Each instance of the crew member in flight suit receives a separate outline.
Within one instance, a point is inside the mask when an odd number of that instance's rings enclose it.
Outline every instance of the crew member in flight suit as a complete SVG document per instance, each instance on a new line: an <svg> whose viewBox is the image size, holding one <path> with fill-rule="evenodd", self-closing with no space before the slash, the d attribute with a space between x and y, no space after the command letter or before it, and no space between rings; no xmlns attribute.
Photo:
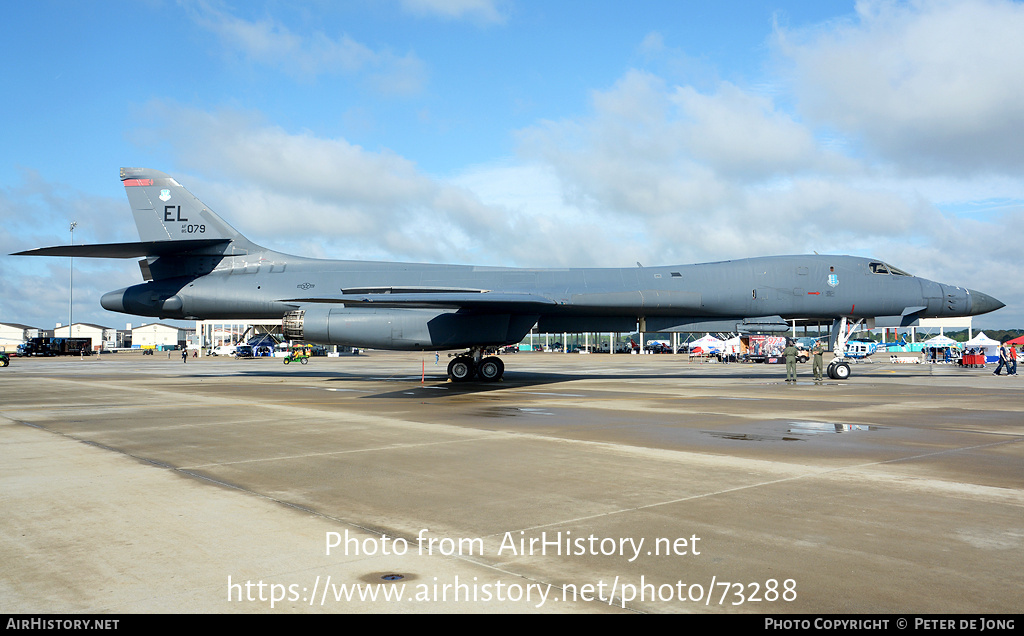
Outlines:
<svg viewBox="0 0 1024 636"><path fill-rule="evenodd" d="M796 383L796 364L797 348L791 339L787 339L787 345L782 353L785 357L786 369L786 381Z"/></svg>
<svg viewBox="0 0 1024 636"><path fill-rule="evenodd" d="M825 347L823 342L817 339L812 350L813 356L813 366L814 382L820 382L823 380L823 354Z"/></svg>

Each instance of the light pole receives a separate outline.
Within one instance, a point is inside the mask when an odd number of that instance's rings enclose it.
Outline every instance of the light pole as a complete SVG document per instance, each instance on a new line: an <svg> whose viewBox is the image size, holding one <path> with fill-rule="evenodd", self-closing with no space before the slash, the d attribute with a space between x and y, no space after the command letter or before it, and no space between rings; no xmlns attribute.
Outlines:
<svg viewBox="0 0 1024 636"><path fill-rule="evenodd" d="M73 310L73 255L70 259L69 291L69 310L68 337L72 338ZM77 225L77 221L72 221L69 229L71 236L71 245L73 245L73 232Z"/></svg>

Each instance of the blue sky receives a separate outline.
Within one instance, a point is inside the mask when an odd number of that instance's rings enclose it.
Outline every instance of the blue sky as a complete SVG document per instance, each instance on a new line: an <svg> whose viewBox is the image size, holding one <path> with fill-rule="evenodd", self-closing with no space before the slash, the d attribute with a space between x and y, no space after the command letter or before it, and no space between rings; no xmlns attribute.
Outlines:
<svg viewBox="0 0 1024 636"><path fill-rule="evenodd" d="M485 0L268 1L12 2L0 24L0 321L47 327L67 320L68 261L4 256L31 247L68 243L70 221L76 220L75 243L138 240L117 172L120 166L144 166L170 173L250 239L281 251L318 256L522 266L620 266L681 263L810 251L878 256L914 274L991 293L1009 306L975 322L980 327L1024 327L1024 282L1017 231L1024 226L1024 4L999 0L904 2L641 2ZM97 303L102 292L141 281L135 262L75 259L75 319L118 327L145 320L104 312Z"/></svg>

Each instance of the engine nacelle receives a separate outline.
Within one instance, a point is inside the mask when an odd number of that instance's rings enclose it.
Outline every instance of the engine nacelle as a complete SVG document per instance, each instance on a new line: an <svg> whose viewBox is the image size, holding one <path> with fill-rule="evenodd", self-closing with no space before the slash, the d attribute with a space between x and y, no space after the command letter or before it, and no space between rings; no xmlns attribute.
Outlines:
<svg viewBox="0 0 1024 636"><path fill-rule="evenodd" d="M314 305L285 313L282 331L286 339L325 344L336 344L367 348L402 350L431 350L468 348L474 346L504 345L521 341L536 321L536 316L460 313L456 310L374 308Z"/></svg>

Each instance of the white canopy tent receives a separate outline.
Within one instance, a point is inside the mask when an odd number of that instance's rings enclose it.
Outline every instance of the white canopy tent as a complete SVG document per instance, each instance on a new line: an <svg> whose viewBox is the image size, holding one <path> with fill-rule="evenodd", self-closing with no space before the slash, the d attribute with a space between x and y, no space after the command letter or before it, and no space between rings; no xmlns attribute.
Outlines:
<svg viewBox="0 0 1024 636"><path fill-rule="evenodd" d="M722 352L725 348L725 342L709 334L697 340L689 343L689 351L692 353L698 353L698 348L700 353L705 354Z"/></svg>
<svg viewBox="0 0 1024 636"><path fill-rule="evenodd" d="M724 342L724 353L728 355L740 355L742 347L741 340L739 336L735 336L730 338Z"/></svg>
<svg viewBox="0 0 1024 636"><path fill-rule="evenodd" d="M959 347L960 343L950 338L943 335L938 335L924 342L923 345L926 348L938 348Z"/></svg>
<svg viewBox="0 0 1024 636"><path fill-rule="evenodd" d="M935 362L941 361L948 362L953 362L960 358L961 353L960 350L961 343L955 341L950 338L940 334L924 342L922 345L926 355L926 361Z"/></svg>
<svg viewBox="0 0 1024 636"><path fill-rule="evenodd" d="M999 356L999 348L1001 343L988 337L981 331L978 335L964 344L965 351L972 348L978 351L983 351L987 362L998 362Z"/></svg>

